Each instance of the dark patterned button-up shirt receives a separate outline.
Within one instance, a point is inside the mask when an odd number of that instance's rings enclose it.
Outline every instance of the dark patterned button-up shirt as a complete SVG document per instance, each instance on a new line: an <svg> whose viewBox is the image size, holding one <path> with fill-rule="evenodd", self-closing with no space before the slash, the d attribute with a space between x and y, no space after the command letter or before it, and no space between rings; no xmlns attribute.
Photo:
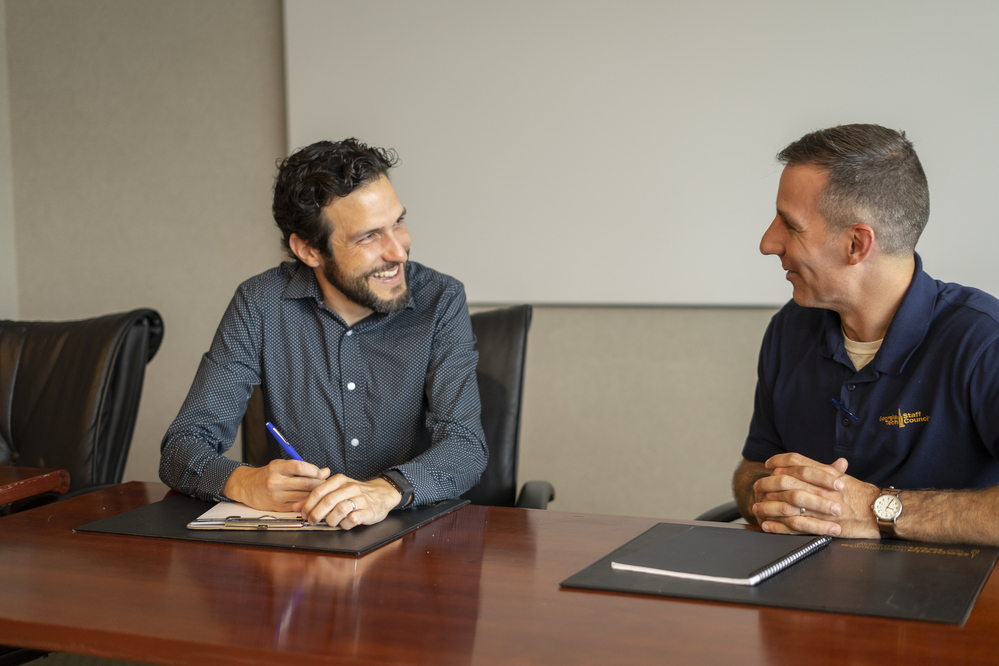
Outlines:
<svg viewBox="0 0 999 666"><path fill-rule="evenodd" d="M221 500L223 483L239 463L221 455L232 445L254 385L261 384L266 419L273 423L306 461L363 482L389 469L399 470L414 486L414 505L456 497L477 483L489 456L481 424L476 372L477 358L463 287L457 280L410 261L406 268L412 297L406 309L389 315L375 314L349 328L341 318L326 307L312 268L288 262L240 284L223 318L208 353L204 355L189 394L161 445L160 479L176 490L207 500ZM289 457L269 435L272 458Z"/></svg>

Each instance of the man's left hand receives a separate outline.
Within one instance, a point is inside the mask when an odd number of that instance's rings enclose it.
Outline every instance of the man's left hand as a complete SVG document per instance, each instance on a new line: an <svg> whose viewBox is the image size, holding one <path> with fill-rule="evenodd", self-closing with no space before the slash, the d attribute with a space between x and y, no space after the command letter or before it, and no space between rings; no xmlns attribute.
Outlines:
<svg viewBox="0 0 999 666"><path fill-rule="evenodd" d="M357 481L338 473L311 491L302 509L302 514L310 523L315 524L325 519L327 524L348 530L357 525L368 525L381 522L392 509L396 507L401 499L401 494L384 479L379 478L366 482Z"/></svg>
<svg viewBox="0 0 999 666"><path fill-rule="evenodd" d="M874 485L862 482L846 474L848 462L842 457L830 465L821 464L797 453L784 453L771 458L764 464L773 473L756 481L753 487L755 492L764 495L764 500L753 504L752 511L764 531L782 534L818 534L849 538L879 538L879 531L871 506L879 494L879 489Z"/></svg>

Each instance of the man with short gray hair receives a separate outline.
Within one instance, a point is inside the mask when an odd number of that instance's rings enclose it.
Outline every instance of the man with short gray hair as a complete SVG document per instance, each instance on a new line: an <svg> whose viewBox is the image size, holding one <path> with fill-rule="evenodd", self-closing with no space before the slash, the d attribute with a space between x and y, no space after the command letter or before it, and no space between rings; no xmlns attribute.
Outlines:
<svg viewBox="0 0 999 666"><path fill-rule="evenodd" d="M925 541L999 544L999 301L983 291L930 279L914 249L929 216L928 184L918 158L905 134L875 125L845 125L810 133L786 147L777 157L785 165L777 196L777 214L760 243L761 253L778 256L793 287L793 299L772 318L761 347L754 415L733 484L741 514L768 532L825 534L851 538L900 538Z"/></svg>

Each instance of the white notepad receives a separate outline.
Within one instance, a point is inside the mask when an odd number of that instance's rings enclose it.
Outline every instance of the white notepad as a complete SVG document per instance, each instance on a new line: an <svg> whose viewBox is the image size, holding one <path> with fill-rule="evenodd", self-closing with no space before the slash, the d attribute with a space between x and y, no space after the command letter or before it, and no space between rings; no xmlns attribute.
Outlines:
<svg viewBox="0 0 999 666"><path fill-rule="evenodd" d="M187 529L200 530L269 530L273 529L286 530L341 530L338 526L331 527L323 521L316 525L312 525L302 517L301 512L281 512L257 510L239 502L220 502L187 525Z"/></svg>

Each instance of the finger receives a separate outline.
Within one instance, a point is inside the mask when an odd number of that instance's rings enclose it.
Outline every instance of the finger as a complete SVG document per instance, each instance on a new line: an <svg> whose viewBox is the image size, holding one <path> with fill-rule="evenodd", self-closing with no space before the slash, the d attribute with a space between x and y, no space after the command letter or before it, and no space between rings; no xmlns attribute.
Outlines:
<svg viewBox="0 0 999 666"><path fill-rule="evenodd" d="M349 530L358 525L367 524L367 514L373 513L368 509L362 508L363 498L351 498L340 504L347 504L347 513L339 522L339 526L345 530ZM350 504L352 500L357 508L352 508Z"/></svg>
<svg viewBox="0 0 999 666"><path fill-rule="evenodd" d="M763 498L765 502L776 502L789 505L793 508L794 513L784 513L781 515L799 515L803 509L814 514L818 514L830 517L837 517L842 515L842 504L838 501L826 498L820 495L797 490L791 491L768 493L764 494Z"/></svg>
<svg viewBox="0 0 999 666"><path fill-rule="evenodd" d="M277 459L271 461L268 465L272 470L284 476L293 476L311 478L324 478L322 471L315 465L303 461L291 460Z"/></svg>
<svg viewBox="0 0 999 666"><path fill-rule="evenodd" d="M337 525L357 504L351 505L347 500L360 494L357 484L353 482L345 485L340 485L340 479L328 481L312 492L303 508L303 513L313 525L325 519L328 525Z"/></svg>
<svg viewBox="0 0 999 666"><path fill-rule="evenodd" d="M835 537L839 536L843 528L837 523L826 521L806 515L777 521L767 521L761 526L766 532L789 534L808 534L827 535Z"/></svg>
<svg viewBox="0 0 999 666"><path fill-rule="evenodd" d="M840 458L833 462L831 466L835 469L842 474L846 473L848 466L848 461L844 458Z"/></svg>
<svg viewBox="0 0 999 666"><path fill-rule="evenodd" d="M845 485L841 478L843 474L834 467L822 465L823 466L805 466L782 468L775 469L770 478L783 478L792 477L808 483L812 486L834 491L842 491Z"/></svg>
<svg viewBox="0 0 999 666"><path fill-rule="evenodd" d="M313 488L310 492L310 494L302 508L304 514L311 514L316 507L328 495L342 490L345 484L355 482L342 474L336 474ZM332 508L332 504L349 496L354 493L345 494L341 491L338 495L332 498L326 509L327 514Z"/></svg>
<svg viewBox="0 0 999 666"><path fill-rule="evenodd" d="M794 490L801 490L812 493L821 493L823 489L793 475L772 475L767 477L763 477L754 482L753 488L754 492L761 494L775 492L780 492Z"/></svg>
<svg viewBox="0 0 999 666"><path fill-rule="evenodd" d="M816 466L821 464L814 460L797 453L791 452L789 453L779 454L772 457L765 462L765 467L772 470L782 467Z"/></svg>
<svg viewBox="0 0 999 666"><path fill-rule="evenodd" d="M776 534L800 534L781 522L779 521L773 520L771 521L765 521L760 524L761 529L765 532Z"/></svg>

